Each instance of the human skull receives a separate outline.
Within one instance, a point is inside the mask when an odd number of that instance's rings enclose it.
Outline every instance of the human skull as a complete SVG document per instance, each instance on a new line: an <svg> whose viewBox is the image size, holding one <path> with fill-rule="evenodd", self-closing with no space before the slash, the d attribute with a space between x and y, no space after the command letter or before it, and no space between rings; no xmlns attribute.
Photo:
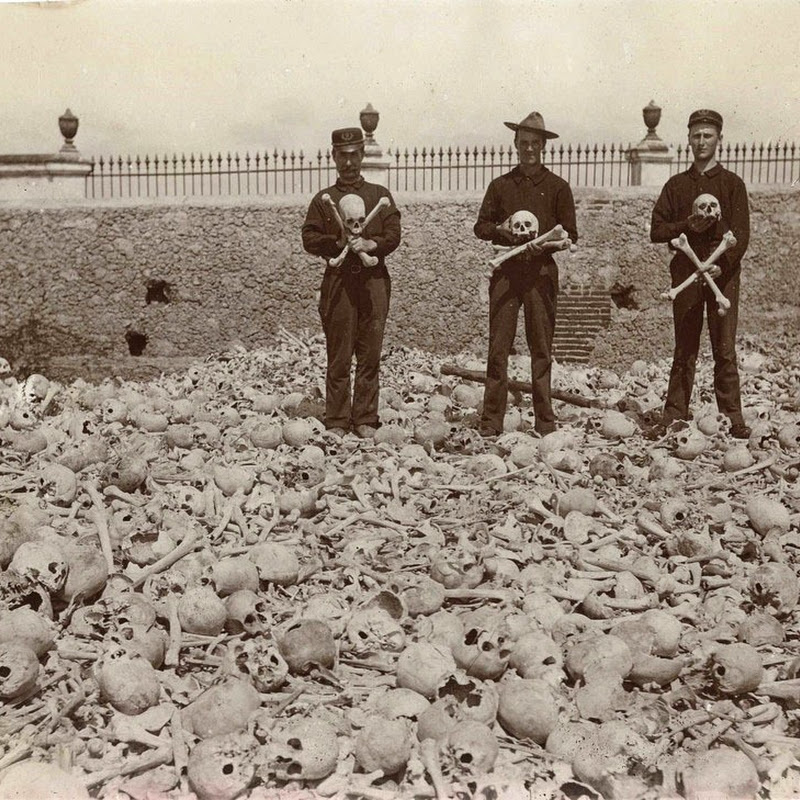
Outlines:
<svg viewBox="0 0 800 800"><path fill-rule="evenodd" d="M514 737L522 739L529 738L542 746L558 721L559 709L558 695L548 683L539 679L526 679L520 678L501 683L498 713L498 720L505 731Z"/></svg>
<svg viewBox="0 0 800 800"><path fill-rule="evenodd" d="M59 593L66 581L69 567L65 553L56 544L45 541L29 541L21 544L17 549L8 568L12 571L22 577L38 583L52 594Z"/></svg>
<svg viewBox="0 0 800 800"><path fill-rule="evenodd" d="M490 724L495 720L499 703L499 696L496 682L490 680L484 681L471 678L461 669L456 669L441 684L437 690L436 695L438 699L434 705L441 702L451 718L456 721L469 720Z"/></svg>
<svg viewBox="0 0 800 800"><path fill-rule="evenodd" d="M95 665L94 674L102 697L114 708L124 714L136 715L157 704L160 698L161 688L157 672L150 662L142 656L128 651L123 647L113 647L104 653Z"/></svg>
<svg viewBox="0 0 800 800"><path fill-rule="evenodd" d="M430 699L435 697L437 691L456 670L457 666L448 644L442 642L420 641L409 645L398 658L396 670L397 687L410 689Z"/></svg>
<svg viewBox="0 0 800 800"><path fill-rule="evenodd" d="M458 723L448 734L445 761L446 765L454 776L474 776L484 774L491 771L499 753L499 745L495 734L489 726L483 723L469 720L465 720Z"/></svg>
<svg viewBox="0 0 800 800"><path fill-rule="evenodd" d="M675 454L680 458L686 460L692 460L705 451L708 445L707 437L696 428L690 427L679 432L676 438L676 443Z"/></svg>
<svg viewBox="0 0 800 800"><path fill-rule="evenodd" d="M228 611L224 603L210 586L199 585L188 588L177 601L177 612L181 627L186 632L200 635L215 636L222 632L228 619Z"/></svg>
<svg viewBox="0 0 800 800"><path fill-rule="evenodd" d="M116 398L109 398L104 403L100 410L103 421L107 423L118 422L124 424L128 419L128 409L127 405L123 400Z"/></svg>
<svg viewBox="0 0 800 800"><path fill-rule="evenodd" d="M753 603L760 606L768 607L778 616L786 616L792 613L797 604L800 593L800 587L797 576L793 568L785 564L770 562L759 566L750 576L748 586Z"/></svg>
<svg viewBox="0 0 800 800"><path fill-rule="evenodd" d="M40 612L51 620L53 616L52 602L49 593L40 584L18 575L10 570L0 572L0 617L17 608L27 608Z"/></svg>
<svg viewBox="0 0 800 800"><path fill-rule="evenodd" d="M263 633L269 630L272 625L272 620L265 600L250 589L241 589L232 593L225 599L224 603L227 613L225 628L229 633L236 634L246 633L252 635Z"/></svg>
<svg viewBox="0 0 800 800"><path fill-rule="evenodd" d="M256 566L261 585L275 584L281 586L289 586L296 583L300 570L300 564L296 554L292 549L285 545L269 542L259 542L250 549L248 557Z"/></svg>
<svg viewBox="0 0 800 800"><path fill-rule="evenodd" d="M534 630L522 635L513 645L509 662L510 666L523 678L539 678L547 681L553 685L559 684L563 677L563 655L559 646L549 635L543 631Z"/></svg>
<svg viewBox="0 0 800 800"><path fill-rule="evenodd" d="M347 194L340 199L339 204L339 209L346 227L352 236L360 237L363 232L363 227L366 215L365 207L363 199L357 195L353 194Z"/></svg>
<svg viewBox="0 0 800 800"><path fill-rule="evenodd" d="M309 781L320 780L330 775L336 768L339 757L339 747L336 731L329 723L319 720L301 719L287 722L274 731L267 746L268 760L277 779L285 781Z"/></svg>
<svg viewBox="0 0 800 800"><path fill-rule="evenodd" d="M209 578L217 594L221 597L227 597L243 589L255 591L259 588L259 579L257 567L252 561L245 556L236 556L222 559L209 567Z"/></svg>
<svg viewBox="0 0 800 800"><path fill-rule="evenodd" d="M281 687L286 681L289 671L288 665L278 651L275 642L259 637L250 640L235 642L230 645L227 652L225 661L227 670L238 677L250 680L255 688L260 692L265 693L275 691Z"/></svg>
<svg viewBox="0 0 800 800"><path fill-rule="evenodd" d="M9 700L25 695L33 689L37 683L40 671L40 665L36 654L26 643L9 641L0 643L0 699Z"/></svg>
<svg viewBox="0 0 800 800"><path fill-rule="evenodd" d="M764 672L760 653L753 646L743 643L736 643L721 646L713 653L710 668L710 676L715 686L722 694L730 696L738 695L755 690L761 682Z"/></svg>
<svg viewBox="0 0 800 800"><path fill-rule="evenodd" d="M379 770L385 775L393 775L405 767L412 753L412 742L411 729L407 720L396 718L391 719L375 715L368 718L355 739L354 750L356 761L364 772L369 773Z"/></svg>
<svg viewBox="0 0 800 800"><path fill-rule="evenodd" d="M692 210L694 215L696 215L717 220L721 220L721 209L719 201L716 197L710 194L702 194L694 200Z"/></svg>
<svg viewBox="0 0 800 800"><path fill-rule="evenodd" d="M625 465L622 460L614 454L602 452L595 455L592 459L589 465L589 471L596 482L601 481L615 481L618 483L623 483L627 476L627 470Z"/></svg>
<svg viewBox="0 0 800 800"><path fill-rule="evenodd" d="M200 800L231 800L242 795L252 782L256 774L257 766L255 757L259 742L250 734L242 732L234 732L201 740L192 750L187 765L187 773L190 786Z"/></svg>
<svg viewBox="0 0 800 800"><path fill-rule="evenodd" d="M487 619L479 612L468 612L461 617L464 624L464 634L452 647L453 655L458 666L466 671L468 675L483 679L495 679L502 675L508 664L511 652L506 630L499 619Z"/></svg>
<svg viewBox="0 0 800 800"><path fill-rule="evenodd" d="M101 482L104 487L112 485L127 493L133 493L144 483L149 471L148 462L143 458L133 454L125 454L107 464L101 473Z"/></svg>
<svg viewBox="0 0 800 800"><path fill-rule="evenodd" d="M292 674L306 674L316 667L330 669L334 664L336 656L336 644L331 628L324 622L319 620L301 619L292 622L278 635L278 645L280 653L286 661Z"/></svg>
<svg viewBox="0 0 800 800"><path fill-rule="evenodd" d="M527 237L534 238L538 235L539 225L538 221L534 214L526 210L520 210L511 215L509 222L510 227L513 234L518 237Z"/></svg>
<svg viewBox="0 0 800 800"><path fill-rule="evenodd" d="M406 638L402 626L385 611L380 608L366 608L355 611L346 624L345 632L346 646L348 650L357 656L361 657L378 654L384 652L399 652L403 650Z"/></svg>
<svg viewBox="0 0 800 800"><path fill-rule="evenodd" d="M343 595L327 592L310 597L303 608L301 614L302 618L323 621L328 625L335 637L340 637L343 633L351 612L350 603Z"/></svg>
<svg viewBox="0 0 800 800"><path fill-rule="evenodd" d="M30 405L34 404L44 399L47 395L50 386L50 382L44 375L33 373L24 380L22 387L24 400Z"/></svg>
<svg viewBox="0 0 800 800"><path fill-rule="evenodd" d="M475 555L456 545L443 549L431 559L430 577L447 589L464 588L474 588L481 582L484 576L484 568Z"/></svg>
<svg viewBox="0 0 800 800"><path fill-rule="evenodd" d="M669 532L689 521L690 517L690 508L685 498L678 496L674 496L668 498L662 502L659 508L659 517L662 524Z"/></svg>
<svg viewBox="0 0 800 800"><path fill-rule="evenodd" d="M71 505L77 493L77 479L73 470L66 466L56 463L49 463L42 470L37 481L40 496L44 502L49 502L59 506L67 506Z"/></svg>

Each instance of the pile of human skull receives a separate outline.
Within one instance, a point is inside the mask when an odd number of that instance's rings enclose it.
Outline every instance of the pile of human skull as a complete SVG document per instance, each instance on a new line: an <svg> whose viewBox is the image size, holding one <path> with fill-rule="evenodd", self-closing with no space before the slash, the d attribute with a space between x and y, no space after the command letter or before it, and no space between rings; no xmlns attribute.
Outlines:
<svg viewBox="0 0 800 800"><path fill-rule="evenodd" d="M591 407L558 401L560 430L541 438L532 432L529 399L513 394L502 435L493 441L476 435L482 386L440 372L441 358L401 347L387 351L382 369L381 425L374 441L331 436L320 422L325 350L321 337L282 334L275 348L233 352L147 383L119 381L62 385L37 374L18 379L0 368L0 797L71 798L438 798L608 798L793 797L800 794L800 670L797 562L800 545L800 369L790 346L765 353L751 340L741 354L745 415L754 432L748 441L733 440L713 404L711 365L699 366L695 416L687 428L650 439L669 364L636 362L625 375L588 367L555 366L554 389L596 401ZM512 358L512 377L525 380L525 358ZM479 359L455 358L463 369L481 369Z"/></svg>

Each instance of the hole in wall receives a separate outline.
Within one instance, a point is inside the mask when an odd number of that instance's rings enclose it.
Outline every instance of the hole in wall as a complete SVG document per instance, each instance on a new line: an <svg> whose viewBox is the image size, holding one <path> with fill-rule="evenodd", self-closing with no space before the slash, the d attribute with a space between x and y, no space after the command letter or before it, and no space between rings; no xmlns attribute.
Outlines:
<svg viewBox="0 0 800 800"><path fill-rule="evenodd" d="M617 282L611 288L609 292L611 298L617 308L634 309L638 309L639 307L634 295L635 293L635 286L632 284L624 285Z"/></svg>
<svg viewBox="0 0 800 800"><path fill-rule="evenodd" d="M154 302L167 303L171 302L172 296L173 286L166 281L158 280L148 282L146 289L146 305Z"/></svg>
<svg viewBox="0 0 800 800"><path fill-rule="evenodd" d="M145 349L148 339L147 335L134 331L126 331L125 338L128 345L129 353L134 356L141 356Z"/></svg>

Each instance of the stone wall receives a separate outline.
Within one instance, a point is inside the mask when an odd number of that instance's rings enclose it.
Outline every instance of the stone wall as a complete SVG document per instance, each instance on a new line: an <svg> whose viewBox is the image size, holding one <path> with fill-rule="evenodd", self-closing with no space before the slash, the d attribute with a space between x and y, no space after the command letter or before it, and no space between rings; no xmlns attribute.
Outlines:
<svg viewBox="0 0 800 800"><path fill-rule="evenodd" d="M274 198L232 200L216 198L186 202L25 205L0 203L0 351L20 373L37 369L53 377L117 375L141 378L241 344L249 348L271 344L281 326L297 334L319 331L316 296L323 264L302 250L299 233L308 199ZM394 284L386 345L410 345L445 354L468 350L483 355L486 346L487 308L481 277L492 249L472 235L480 195L399 195L395 198L402 211L403 242L388 261ZM642 187L610 190L575 188L581 246L575 255L559 254L563 289L608 291L613 300L609 326L596 337L590 363L624 369L635 358L655 359L670 354L672 338L670 308L658 295L668 285L666 246L649 245L648 226L656 191ZM751 190L753 239L745 263L740 330L767 336L775 326L797 325L800 285L795 275L800 249L800 203L797 190L787 187L764 187Z"/></svg>

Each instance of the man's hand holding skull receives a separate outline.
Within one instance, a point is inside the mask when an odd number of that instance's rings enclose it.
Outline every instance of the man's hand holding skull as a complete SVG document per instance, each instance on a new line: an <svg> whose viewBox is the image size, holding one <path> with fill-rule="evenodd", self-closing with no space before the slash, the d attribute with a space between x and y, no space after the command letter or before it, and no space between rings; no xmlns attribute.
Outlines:
<svg viewBox="0 0 800 800"><path fill-rule="evenodd" d="M364 266L372 267L379 263L379 259L369 254L377 249L377 243L371 239L364 239L362 235L369 223L379 212L383 208L391 204L387 197L381 197L376 205L369 214L365 214L365 206L362 198L354 194L348 194L342 197L338 206L329 195L325 193L322 197L323 202L328 204L340 229L341 234L336 244L342 249L338 257L328 260L329 266L337 267L341 266L348 251L356 253Z"/></svg>
<svg viewBox="0 0 800 800"><path fill-rule="evenodd" d="M721 209L719 201L716 197L710 194L701 194L694 200L693 205L692 212L687 221L689 229L693 232L697 233L701 233L706 231L717 223L721 218Z"/></svg>
<svg viewBox="0 0 800 800"><path fill-rule="evenodd" d="M538 243L534 241L539 237L539 221L532 212L525 210L519 210L507 218L497 229L501 234L500 238L509 241L509 246L516 247L527 241L529 241L528 252L535 256L548 252L552 252L565 249L565 241L553 240Z"/></svg>

